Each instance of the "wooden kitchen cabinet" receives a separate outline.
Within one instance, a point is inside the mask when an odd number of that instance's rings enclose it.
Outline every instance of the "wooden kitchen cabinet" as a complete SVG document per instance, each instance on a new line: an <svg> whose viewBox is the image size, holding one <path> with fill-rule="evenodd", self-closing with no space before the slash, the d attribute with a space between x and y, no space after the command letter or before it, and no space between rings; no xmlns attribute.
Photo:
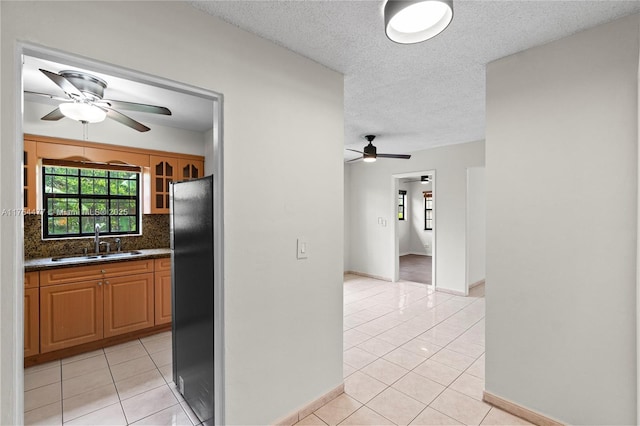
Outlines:
<svg viewBox="0 0 640 426"><path fill-rule="evenodd" d="M24 208L28 210L35 210L37 205L36 196L36 169L37 165L36 142L29 140L24 140L23 176Z"/></svg>
<svg viewBox="0 0 640 426"><path fill-rule="evenodd" d="M162 258L160 259L155 259L155 325L170 323L172 319L171 312L172 312L171 293L171 258Z"/></svg>
<svg viewBox="0 0 640 426"><path fill-rule="evenodd" d="M105 279L103 288L104 294L104 338L110 337L154 326L154 277L152 273Z"/></svg>
<svg viewBox="0 0 640 426"><path fill-rule="evenodd" d="M204 176L204 161L193 160L179 159L178 166L179 173L178 180L190 180L200 178Z"/></svg>
<svg viewBox="0 0 640 426"><path fill-rule="evenodd" d="M150 158L151 180L151 213L169 213L169 183L178 180L178 175L179 161L177 158L156 156L151 155Z"/></svg>
<svg viewBox="0 0 640 426"><path fill-rule="evenodd" d="M102 280L90 280L92 281L55 285L40 288L40 347L41 353L62 349L81 344L98 340L103 338L103 285Z"/></svg>
<svg viewBox="0 0 640 426"><path fill-rule="evenodd" d="M44 353L152 327L154 326L154 259L147 259L51 269L40 271L40 352Z"/></svg>
<svg viewBox="0 0 640 426"><path fill-rule="evenodd" d="M24 357L39 354L39 330L40 326L39 321L39 276L38 272L26 272L24 278Z"/></svg>

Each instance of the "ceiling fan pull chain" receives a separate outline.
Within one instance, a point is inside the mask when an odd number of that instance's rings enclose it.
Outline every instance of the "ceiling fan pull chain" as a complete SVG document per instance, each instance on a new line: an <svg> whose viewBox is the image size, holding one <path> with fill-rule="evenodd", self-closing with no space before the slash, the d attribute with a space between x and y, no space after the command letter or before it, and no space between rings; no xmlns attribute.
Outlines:
<svg viewBox="0 0 640 426"><path fill-rule="evenodd" d="M83 128L83 139L84 141L88 141L88 122L84 121L82 122Z"/></svg>

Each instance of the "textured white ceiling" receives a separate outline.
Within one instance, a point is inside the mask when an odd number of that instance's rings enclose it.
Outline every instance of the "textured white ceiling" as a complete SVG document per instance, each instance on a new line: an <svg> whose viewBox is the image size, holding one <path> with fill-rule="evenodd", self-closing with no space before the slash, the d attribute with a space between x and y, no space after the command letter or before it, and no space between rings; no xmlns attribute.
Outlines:
<svg viewBox="0 0 640 426"><path fill-rule="evenodd" d="M384 34L382 11L384 1L213 1L191 2L194 7L286 47L345 75L345 147L361 150L365 143L360 136L371 133L379 135L374 143L382 153L405 153L442 145L461 143L483 139L485 128L485 66L489 62L640 10L640 1L591 1L577 0L519 1L455 0L453 23L441 35L425 42L413 45L398 45L388 40ZM344 158L351 158L357 154L347 153Z"/></svg>

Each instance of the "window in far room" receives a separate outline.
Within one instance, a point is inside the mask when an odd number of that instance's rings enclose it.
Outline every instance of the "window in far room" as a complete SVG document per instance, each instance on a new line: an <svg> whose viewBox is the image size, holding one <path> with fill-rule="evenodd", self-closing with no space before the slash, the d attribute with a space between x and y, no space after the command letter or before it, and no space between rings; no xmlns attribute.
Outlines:
<svg viewBox="0 0 640 426"><path fill-rule="evenodd" d="M423 191L424 199L424 207L425 211L424 220L424 230L433 230L433 198L432 191Z"/></svg>
<svg viewBox="0 0 640 426"><path fill-rule="evenodd" d="M406 210L406 197L407 191L403 190L399 190L398 199L398 219L401 220L405 220Z"/></svg>

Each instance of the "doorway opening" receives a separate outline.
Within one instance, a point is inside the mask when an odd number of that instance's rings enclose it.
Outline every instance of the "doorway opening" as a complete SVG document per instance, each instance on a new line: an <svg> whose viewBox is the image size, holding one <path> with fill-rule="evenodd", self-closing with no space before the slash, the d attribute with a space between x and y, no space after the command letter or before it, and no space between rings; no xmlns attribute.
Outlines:
<svg viewBox="0 0 640 426"><path fill-rule="evenodd" d="M129 146L160 151L175 152L185 149L187 154L205 157L204 175L215 174L213 213L214 227L214 337L214 423L224 424L223 365L223 249L223 140L222 117L223 95L186 84L166 79L27 43L19 44L16 54L16 64L21 64L16 73L16 101L15 110L18 117L15 133L16 152L25 152L24 133L50 137ZM65 70L77 70L88 73L111 83L123 83L118 87L133 88L140 99L126 99L127 91L110 94L109 98L164 106L166 102L152 102L159 94L165 100L171 98L181 106L173 109L174 123L179 121L182 127L167 123L166 117L143 115L145 124L151 126L154 140L146 147L144 139L128 125L122 127L123 119L106 122L103 128L62 119L62 125L55 121L41 121L42 111L49 111L57 107L61 101L58 96L47 98L41 94L55 91L56 87L39 68L46 69L56 75L63 75ZM12 381L6 385L16 389L15 406L17 416L30 407L25 404L26 381L23 372L22 346L24 329L21 320L26 312L22 301L25 296L24 286L18 285L13 294L15 324L13 338L16 351ZM28 89L26 82L35 72L48 89L30 88L35 94L25 95L23 91ZM22 283L25 258L16 256L16 283ZM26 183L16 186L15 200L22 200L21 205L27 206L27 193L23 189ZM188 114L205 110L205 116L198 122L189 120ZM16 234L22 246L26 248L24 224ZM148 203L150 189L146 187L140 191L148 193L138 201ZM16 167L16 175L20 175L26 164L18 161ZM41 196L32 198L37 201L37 211L43 211ZM42 176L37 176L36 181L40 182L31 189L42 188ZM178 137L181 132L193 134L188 140ZM126 113L141 122L135 112ZM43 160L34 154L36 165ZM28 245L42 243L30 240ZM67 244L74 245L76 241L70 240Z"/></svg>
<svg viewBox="0 0 640 426"><path fill-rule="evenodd" d="M436 221L435 170L424 171L393 175L394 204L395 214L394 241L394 281L402 280L414 282L436 287L436 263L435 259L436 249Z"/></svg>

